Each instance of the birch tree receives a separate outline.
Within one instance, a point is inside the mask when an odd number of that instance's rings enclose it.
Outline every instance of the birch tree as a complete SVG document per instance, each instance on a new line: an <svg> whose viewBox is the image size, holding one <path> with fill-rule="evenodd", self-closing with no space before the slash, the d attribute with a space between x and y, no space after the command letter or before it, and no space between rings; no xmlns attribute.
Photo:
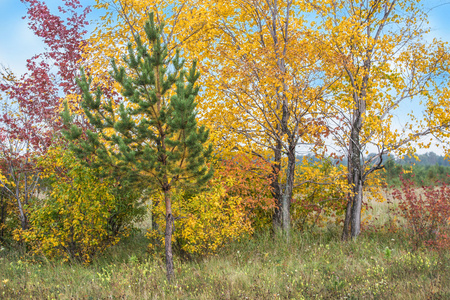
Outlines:
<svg viewBox="0 0 450 300"><path fill-rule="evenodd" d="M401 155L414 152L413 143L418 141L422 137L446 127L448 123L431 123L429 119L412 116L403 129L395 129L394 118L397 109L410 102L423 103L425 107L437 99L448 99L448 95L443 88L444 82L448 81L448 49L442 41L436 40L428 43L425 39L430 30L426 27L427 17L420 1L384 0L371 0L367 1L351 0L327 1L309 1L309 11L318 17L315 29L322 35L322 41L330 46L329 55L336 57L326 70L326 76L340 78L332 87L333 95L325 99L333 108L335 117L328 119L329 125L333 128L334 140L348 158L348 182L352 189L348 196L346 215L342 237L344 241L350 236L355 239L360 233L361 213L364 191L368 178L384 166L383 155L390 153ZM377 152L372 156L368 156L369 152Z"/></svg>

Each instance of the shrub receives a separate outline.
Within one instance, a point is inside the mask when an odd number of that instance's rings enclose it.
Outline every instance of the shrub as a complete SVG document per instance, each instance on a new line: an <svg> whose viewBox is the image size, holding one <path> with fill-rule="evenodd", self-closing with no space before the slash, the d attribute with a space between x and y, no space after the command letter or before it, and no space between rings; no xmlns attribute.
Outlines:
<svg viewBox="0 0 450 300"><path fill-rule="evenodd" d="M252 233L253 231L251 220L248 216L242 198L228 193L232 188L235 183L232 178L215 177L209 184L209 189L205 191L196 193L178 191L173 197L172 207L176 221L175 228L172 240L175 246L185 253L203 255L214 253L220 247L229 241L237 239L244 234ZM154 229L150 229L148 233L149 237L164 246L164 231L165 227L164 216L164 202L162 196L154 196L154 205L153 212L156 225ZM150 244L150 248L154 248L154 244Z"/></svg>
<svg viewBox="0 0 450 300"><path fill-rule="evenodd" d="M126 180L120 180L120 184L115 183L109 187L109 192L115 198L114 205L109 211L109 216L107 222L108 233L113 236L117 236L128 230L134 223L142 221L143 218L147 212L146 206L144 205L145 197L142 197L142 191L137 185Z"/></svg>
<svg viewBox="0 0 450 300"><path fill-rule="evenodd" d="M20 221L18 217L17 218L18 213L14 204L14 200L5 190L0 184L0 244L3 245L9 244L13 241L12 236L14 229L20 227Z"/></svg>
<svg viewBox="0 0 450 300"><path fill-rule="evenodd" d="M272 215L275 204L275 200L271 192L271 188L270 179L272 175L272 167L271 163L247 154L239 153L232 158L220 161L215 171L219 182L224 182L221 185L225 190L227 197L237 197L241 199L241 203L244 209L246 218L250 221L251 225L254 229L269 228L272 226ZM223 179L228 179L227 184Z"/></svg>
<svg viewBox="0 0 450 300"><path fill-rule="evenodd" d="M243 235L250 234L256 229L265 228L271 226L271 217L275 203L271 193L270 178L272 170L270 162L241 153L235 155L231 158L219 160L215 167L215 176L207 185L206 189L200 190L194 188L178 190L174 196L172 206L176 220L173 241L175 246L185 253L190 254L204 255L213 253L220 247L231 240L238 239ZM152 212L154 216L154 228L150 228L148 236L155 242L149 245L151 249L156 244L164 244L164 202L161 195L155 195L153 199Z"/></svg>
<svg viewBox="0 0 450 300"><path fill-rule="evenodd" d="M329 159L325 159L317 161L312 160L304 156L302 163L296 167L296 171L300 184L294 191L294 197L291 210L294 226L302 230L312 229L315 226L323 227L331 218L336 223L341 222L344 216L346 200L346 194L348 190L348 186L345 174L345 168L341 165L336 165Z"/></svg>
<svg viewBox="0 0 450 300"><path fill-rule="evenodd" d="M83 165L75 158L71 152L58 147L50 149L45 157L39 160L38 165L42 170L42 177L48 178L51 182L51 191L47 197L35 201L33 206L29 208L30 230L17 232L17 239L21 238L30 245L33 252L42 254L49 258L61 257L65 260L74 260L86 263L90 262L95 254L99 253L119 240L119 236L113 236L108 230L108 220L112 217L111 212L116 208L116 200L111 192L112 180L101 180L95 176L94 171Z"/></svg>
<svg viewBox="0 0 450 300"><path fill-rule="evenodd" d="M430 246L437 249L445 248L450 246L450 186L443 184L437 187L427 186L420 188L415 188L412 180L406 180L401 176L402 190L395 190L393 195L399 202L400 213L406 220L409 231L409 235L415 249L424 246Z"/></svg>

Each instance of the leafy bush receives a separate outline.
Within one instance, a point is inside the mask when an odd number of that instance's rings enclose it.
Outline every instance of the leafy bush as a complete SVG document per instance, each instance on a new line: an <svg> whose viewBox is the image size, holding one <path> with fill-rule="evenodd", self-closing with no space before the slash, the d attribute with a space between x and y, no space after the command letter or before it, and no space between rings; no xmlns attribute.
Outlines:
<svg viewBox="0 0 450 300"><path fill-rule="evenodd" d="M172 206L176 220L173 241L178 248L185 253L203 255L212 253L226 243L243 235L252 233L255 229L268 228L271 224L271 217L275 202L272 196L270 184L271 164L263 160L244 154L237 154L231 158L218 161L215 167L215 176L208 184L205 190L189 189L178 190L175 194ZM164 244L164 238L163 233L165 228L164 219L164 203L162 195L155 195L153 199L153 211L155 227L150 229L148 235L155 243L150 244L151 249L156 244Z"/></svg>
<svg viewBox="0 0 450 300"><path fill-rule="evenodd" d="M4 245L9 243L13 240L12 238L14 229L20 227L20 222L17 216L18 214L12 198L4 189L4 188L0 186L0 244Z"/></svg>
<svg viewBox="0 0 450 300"><path fill-rule="evenodd" d="M450 247L450 186L446 184L437 187L427 186L420 188L415 188L412 180L407 180L401 177L402 186L402 190L395 190L393 194L394 198L398 200L401 213L405 218L408 226L410 239L413 243L414 248L418 248L422 246L430 246L437 249Z"/></svg>
<svg viewBox="0 0 450 300"><path fill-rule="evenodd" d="M302 163L298 165L296 171L299 178L298 182L303 183L294 190L294 200L292 204L292 218L296 227L303 230L316 226L323 227L331 217L337 223L341 222L345 211L346 197L348 186L345 174L345 167L341 165L334 165L330 159L325 159L317 161L311 160L304 156Z"/></svg>
<svg viewBox="0 0 450 300"><path fill-rule="evenodd" d="M186 253L203 255L215 252L219 247L228 242L238 238L242 235L253 231L250 220L247 216L242 197L229 195L227 192L235 183L232 178L228 178L216 177L210 184L210 189L193 195L190 193L180 192L173 195L173 200L172 207L176 221L174 233L172 239L174 245ZM153 200L154 206L153 213L155 217L156 228L149 230L148 236L164 246L164 236L165 222L164 213L165 209L164 205L163 196L156 195ZM155 247L151 243L150 248Z"/></svg>
<svg viewBox="0 0 450 300"><path fill-rule="evenodd" d="M122 179L119 184L115 183L109 187L109 192L115 197L114 205L110 210L107 222L108 226L107 227L109 234L116 236L121 234L132 226L133 223L141 221L147 212L147 208L144 204L145 199L142 195L142 191L133 183Z"/></svg>
<svg viewBox="0 0 450 300"><path fill-rule="evenodd" d="M49 258L61 257L67 260L74 260L86 263L90 262L93 256L108 247L118 242L119 236L113 236L108 229L108 223L117 204L116 200L111 192L112 180L101 180L96 177L93 171L76 160L72 153L59 147L54 147L49 150L46 156L39 161L38 165L42 170L42 177L48 178L51 182L51 191L48 197L36 201L30 209L30 230L17 232L17 238L29 243L34 253L41 253Z"/></svg>
<svg viewBox="0 0 450 300"><path fill-rule="evenodd" d="M222 160L216 168L216 173L222 180L226 178L231 179L232 184L222 184L228 196L237 197L242 199L241 203L244 208L246 216L254 229L270 228L272 224L272 215L275 204L275 200L271 192L270 178L272 174L272 164L259 158L241 153L236 155L231 159Z"/></svg>

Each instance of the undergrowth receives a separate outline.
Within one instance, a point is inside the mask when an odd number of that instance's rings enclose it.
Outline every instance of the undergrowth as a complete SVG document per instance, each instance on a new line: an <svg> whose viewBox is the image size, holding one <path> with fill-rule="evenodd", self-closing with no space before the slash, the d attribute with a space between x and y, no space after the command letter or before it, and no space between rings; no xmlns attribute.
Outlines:
<svg viewBox="0 0 450 300"><path fill-rule="evenodd" d="M170 286L166 280L163 256L157 253L151 255L146 252L147 241L144 233L136 232L93 261L92 265L71 264L32 259L14 249L2 249L0 253L0 298L7 299L197 299L444 299L450 298L450 256L448 251L429 251L424 248L413 251L403 232L374 231L368 230L355 241L344 243L340 241L340 229L334 226L308 233L297 232L291 236L288 244L283 237L274 236L268 231L256 233L253 237L229 244L213 256L175 260L175 282Z"/></svg>

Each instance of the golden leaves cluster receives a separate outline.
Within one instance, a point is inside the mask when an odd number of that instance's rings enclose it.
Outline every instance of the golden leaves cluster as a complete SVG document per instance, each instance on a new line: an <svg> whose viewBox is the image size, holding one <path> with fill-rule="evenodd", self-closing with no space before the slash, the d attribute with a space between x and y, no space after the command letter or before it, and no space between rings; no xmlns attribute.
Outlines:
<svg viewBox="0 0 450 300"><path fill-rule="evenodd" d="M48 258L62 258L66 260L74 260L86 263L91 262L94 255L99 253L107 247L115 244L119 238L110 236L108 229L108 219L115 204L114 196L110 193L111 181L98 179L93 171L79 163L71 152L64 149L59 146L55 146L48 151L45 157L38 162L39 167L42 168L42 177L51 181L51 193L44 198L35 202L29 213L30 230L23 230L17 233L17 238L27 241L34 252L42 254Z"/></svg>
<svg viewBox="0 0 450 300"><path fill-rule="evenodd" d="M238 195L232 195L227 192L227 188L232 187L235 183L233 178L216 177L212 181L208 190L204 192L198 193L190 197L180 191L173 195L173 200L172 208L174 216L177 218L176 229L172 237L172 242L177 244L182 250L188 253L202 255L214 253L219 247L230 241L237 239L244 234L252 233L254 228L252 227L243 203L243 199ZM152 203L159 203L153 208L154 222L158 225L158 229L149 230L148 237L155 239L163 245L165 241L163 233L165 229L164 206L162 199L162 195L155 195ZM156 246L153 244L149 244L150 249Z"/></svg>

